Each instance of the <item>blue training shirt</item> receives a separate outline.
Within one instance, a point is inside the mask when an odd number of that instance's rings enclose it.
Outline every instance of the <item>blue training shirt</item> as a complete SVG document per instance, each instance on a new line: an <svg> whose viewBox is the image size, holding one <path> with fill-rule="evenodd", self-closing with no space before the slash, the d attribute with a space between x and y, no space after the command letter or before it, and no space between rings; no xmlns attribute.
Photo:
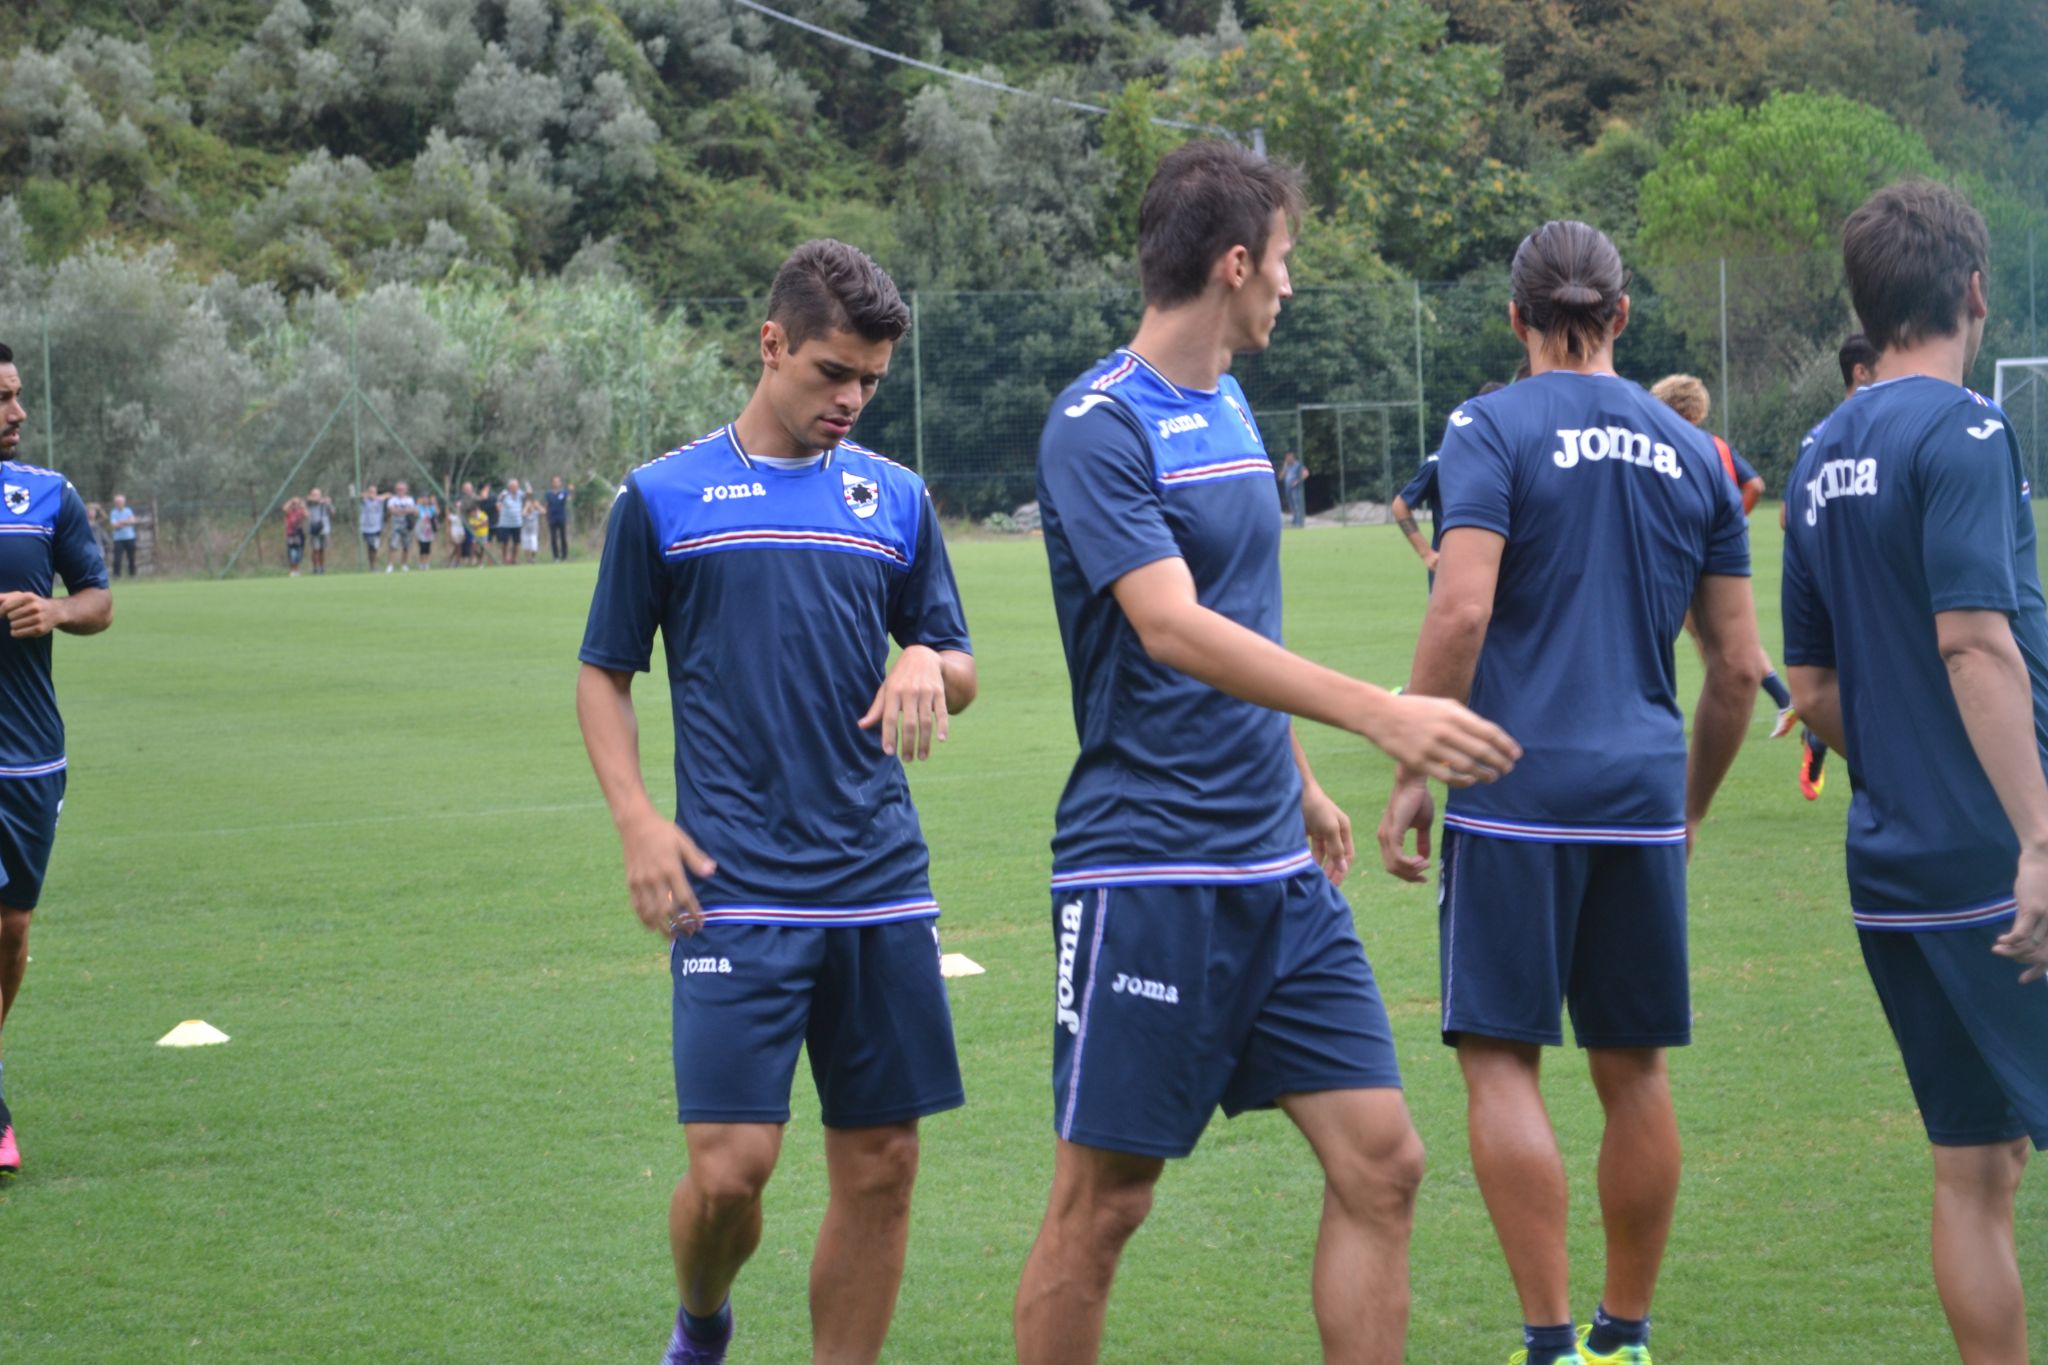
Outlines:
<svg viewBox="0 0 2048 1365"><path fill-rule="evenodd" d="M1425 506L1429 509L1432 524L1431 537L1431 549L1440 549L1444 526L1439 478L1440 450L1428 456L1415 476L1397 494L1412 512Z"/></svg>
<svg viewBox="0 0 2048 1365"><path fill-rule="evenodd" d="M1738 494L1708 437L1637 385L1614 376L1551 371L1466 403L1450 416L1440 458L1445 530L1475 526L1506 538L1491 616L1468 704L1509 731L1525 750L1514 770L1493 784L1450 792L1445 827L1494 837L1570 843L1683 843L1686 754L1684 719L1677 701L1673 644L1704 575L1749 575L1747 528Z"/></svg>
<svg viewBox="0 0 2048 1365"><path fill-rule="evenodd" d="M663 638L674 724L678 822L717 864L716 874L694 885L707 920L754 924L860 925L937 915L928 880L928 856L901 761L882 752L877 732L856 728L885 678L890 641L965 652L971 645L934 508L918 475L864 448L845 441L809 468L779 469L748 457L728 426L630 473L613 505L580 660L612 671L648 671L655 632Z"/></svg>
<svg viewBox="0 0 2048 1365"><path fill-rule="evenodd" d="M1869 385L1853 394L1819 427L1795 466L1789 486L1782 594L1786 664L1836 669L1854 787L1847 819L1847 874L1855 920L1866 929L1916 930L1998 923L2011 917L2019 845L1968 738L1938 646L1935 614L1956 609L2006 613L2031 679L2036 743L2048 755L2048 620L2037 561L2030 486L2018 441L2004 413L1968 388L1916 375Z"/></svg>
<svg viewBox="0 0 2048 1365"><path fill-rule="evenodd" d="M1093 365L1055 400L1041 436L1036 486L1080 749L1058 807L1053 848L1053 886L1260 881L1284 878L1312 865L1300 805L1301 791L1286 714L1239 700L1151 659L1110 591L1120 576L1149 563L1178 556L1188 564L1201 604L1278 643L1281 639L1280 520L1274 470L1240 386L1226 374L1214 392L1179 388L1126 349Z"/></svg>
<svg viewBox="0 0 2048 1365"><path fill-rule="evenodd" d="M54 471L12 461L0 462L0 591L53 596L58 576L70 592L109 586L108 574L80 496L64 476ZM0 727L0 778L38 776L63 770L66 766L64 725L57 704L52 672L53 638L14 639L0 629L0 695L9 711L7 724Z"/></svg>

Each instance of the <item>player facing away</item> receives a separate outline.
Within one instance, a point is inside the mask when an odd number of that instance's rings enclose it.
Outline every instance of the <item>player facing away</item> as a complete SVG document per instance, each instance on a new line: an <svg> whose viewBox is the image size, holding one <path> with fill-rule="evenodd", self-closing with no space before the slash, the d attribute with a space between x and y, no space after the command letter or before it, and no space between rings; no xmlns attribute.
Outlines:
<svg viewBox="0 0 2048 1365"><path fill-rule="evenodd" d="M2013 1208L2029 1149L2048 1146L2048 892L2048 636L2027 467L2006 415L1962 384L1982 341L1989 242L1983 220L1957 191L1921 180L1881 189L1849 218L1843 233L1845 274L1864 333L1878 350L1874 383L1849 395L1797 460L1792 478L1782 591L1788 671L1803 717L1855 770L1846 834L1847 884L1862 953L1899 1047L1934 1157L1933 1258L1936 1287L1965 1365L2023 1365L2029 1357Z"/></svg>
<svg viewBox="0 0 2048 1365"><path fill-rule="evenodd" d="M777 1162L799 1047L806 1044L820 1100L830 1193L809 1276L814 1360L871 1363L880 1354L903 1273L920 1118L963 1103L923 840L901 764L926 757L976 692L975 670L954 579L930 498L914 473L845 439L885 373L910 317L892 281L870 258L843 242L810 241L779 268L760 335L761 380L733 423L633 471L614 500L582 652L576 706L586 745L620 834L632 904L642 923L671 942L675 1078L689 1161L670 1206L670 1230L680 1302L666 1365L722 1362L733 1328L728 1291L762 1235L761 1194ZM647 667L657 631L665 651L674 724L677 812L673 820L653 807L640 775L631 679Z"/></svg>
<svg viewBox="0 0 2048 1365"><path fill-rule="evenodd" d="M1509 769L1518 750L1502 731L1448 701L1402 698L1308 662L1282 647L1278 503L1273 466L1241 389L1227 371L1233 352L1264 350L1289 288L1287 261L1302 194L1292 173L1232 144L1194 141L1163 158L1141 202L1138 249L1146 311L1133 342L1087 370L1055 400L1041 436L1037 490L1081 750L1058 808L1053 848L1055 1166L1048 1210L1023 1272L1014 1314L1018 1358L1027 1365L1096 1360L1119 1253L1145 1218L1166 1159L1190 1153L1219 1102L1227 1114L1278 1105L1307 1137L1327 1175L1313 1295L1326 1360L1361 1365L1400 1361L1407 1323L1407 1242L1424 1155L1403 1100L1388 1022L1346 904L1335 888L1353 857L1350 822L1315 782L1290 730L1289 713L1345 728L1450 781L1477 782Z"/></svg>
<svg viewBox="0 0 2048 1365"><path fill-rule="evenodd" d="M1424 565L1432 589L1443 532L1441 502L1438 479L1440 451L1431 451L1415 476L1395 495L1389 510L1391 519L1402 532ZM1426 505L1431 515L1432 531L1428 541L1424 540L1415 519L1415 512ZM1486 381L1477 392L1479 397L1505 387L1496 381Z"/></svg>
<svg viewBox="0 0 2048 1365"><path fill-rule="evenodd" d="M1705 435L1613 369L1615 342L1629 319L1625 269L1609 238L1584 222L1551 221L1528 235L1513 257L1508 323L1527 350L1533 377L1452 412L1441 451L1445 540L1408 691L1465 700L1518 735L1526 755L1499 783L1452 793L1444 817L1439 894L1442 1030L1466 1080L1472 1164L1521 1302L1528 1365L1582 1359L1647 1363L1650 1307L1678 1191L1680 1151L1665 1050L1690 1042L1685 873L1693 837L1742 740L1761 673L1745 520L1737 493ZM1605 1115L1598 1184L1606 1238L1603 1301L1590 1327L1575 1332L1569 1298L1564 1167L1538 1084L1544 1047L1561 1045L1560 1013L1568 1007ZM1425 880L1432 804L1422 773L1403 765L1378 831L1384 866L1407 881ZM1690 753L1676 692L1674 641L1690 608L1706 664Z"/></svg>
<svg viewBox="0 0 2048 1365"><path fill-rule="evenodd" d="M1691 374L1671 374L1653 383L1649 392L1703 432L1712 401L1705 383ZM1707 432L1723 471L1738 490L1745 519L1766 490L1762 476L1720 435ZM1790 734L1798 719L1790 694L1765 650L1762 654L1763 677L1761 689L1770 696L1777 710L1769 738L1778 739ZM1689 615L1686 624L1687 633L1697 635Z"/></svg>
<svg viewBox="0 0 2048 1365"><path fill-rule="evenodd" d="M52 631L92 635L109 627L114 612L107 571L78 492L61 474L17 461L26 416L20 376L10 349L0 344L0 614L7 628L0 640L0 693L9 717L0 741L0 1030L18 997L27 965L29 933L53 845L66 785L65 734L52 679ZM23 1163L20 1146L4 1096L4 1070L0 1070L0 1181L17 1177ZM55 581L62 577L68 596L54 596Z"/></svg>
<svg viewBox="0 0 2048 1365"><path fill-rule="evenodd" d="M1862 332L1847 336L1838 351L1838 362L1844 387L1844 399L1874 381L1878 352ZM1798 782L1802 796L1809 801L1819 800L1825 781L1825 762L1828 752L1826 743L1809 726L1802 729L1802 746ZM1816 441L1825 423L1824 418L1801 441L1802 452ZM1780 505L1780 530L1788 529L1789 496Z"/></svg>

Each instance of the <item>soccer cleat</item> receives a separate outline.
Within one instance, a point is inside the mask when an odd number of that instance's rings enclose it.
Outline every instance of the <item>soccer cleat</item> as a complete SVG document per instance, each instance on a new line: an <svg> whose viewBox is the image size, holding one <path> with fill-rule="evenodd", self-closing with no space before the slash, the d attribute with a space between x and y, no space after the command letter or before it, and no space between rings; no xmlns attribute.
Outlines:
<svg viewBox="0 0 2048 1365"><path fill-rule="evenodd" d="M1651 1365L1652 1359L1647 1345L1623 1345L1611 1354L1595 1354L1586 1343L1592 1329L1591 1323L1579 1326L1578 1335L1580 1359L1590 1365Z"/></svg>
<svg viewBox="0 0 2048 1365"><path fill-rule="evenodd" d="M1813 801L1819 799L1824 786L1824 763L1828 750L1809 729L1803 737L1802 754L1799 776L1800 791L1806 800Z"/></svg>
<svg viewBox="0 0 2048 1365"><path fill-rule="evenodd" d="M727 1332L724 1338L714 1343L704 1343L690 1336L685 1329L682 1311L679 1307L671 1340L662 1365L723 1365L733 1335L732 1322L728 1319Z"/></svg>
<svg viewBox="0 0 2048 1365"><path fill-rule="evenodd" d="M1769 738L1774 739L1782 738L1790 734L1798 721L1797 707L1788 705L1779 709Z"/></svg>
<svg viewBox="0 0 2048 1365"><path fill-rule="evenodd" d="M1507 1365L1525 1365L1530 1358L1530 1349L1524 1348L1513 1352L1508 1359ZM1557 1359L1567 1365L1574 1361L1587 1361L1597 1359L1575 1351L1572 1355L1560 1357ZM1600 1361L1626 1359L1617 1355L1616 1357L1598 1357ZM1584 1335L1586 1329L1581 1328L1581 1342ZM1643 1359L1647 1360L1646 1354Z"/></svg>
<svg viewBox="0 0 2048 1365"><path fill-rule="evenodd" d="M11 1180L18 1175L21 1164L21 1155L11 1123L0 1129L0 1182Z"/></svg>

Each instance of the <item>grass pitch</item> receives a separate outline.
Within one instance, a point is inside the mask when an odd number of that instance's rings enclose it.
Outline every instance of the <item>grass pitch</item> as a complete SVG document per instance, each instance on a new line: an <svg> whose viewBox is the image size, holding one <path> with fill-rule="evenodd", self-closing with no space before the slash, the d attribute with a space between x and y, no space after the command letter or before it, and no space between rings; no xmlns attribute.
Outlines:
<svg viewBox="0 0 2048 1365"><path fill-rule="evenodd" d="M59 685L71 730L70 795L6 1056L28 1173L0 1196L0 1361L654 1361L674 1310L663 1209L683 1159L670 1082L665 959L627 909L615 840L583 757L572 713L573 660L594 571L588 561L558 569L121 585L113 633L58 645ZM1767 744L1764 703L1691 870L1697 1043L1673 1061L1688 1167L1656 1318L1659 1361L1952 1359L1926 1261L1929 1160L1908 1089L1858 954L1845 903L1840 846L1848 784L1838 766L1817 806L1798 799L1795 740ZM1050 1171L1048 834L1074 738L1040 545L1007 539L954 545L983 680L981 699L914 783L931 845L945 941L990 969L953 987L969 1107L928 1122L908 1273L886 1359L936 1365L1009 1359L1009 1303ZM1309 1152L1281 1116L1218 1120L1194 1157L1174 1165L1122 1268L1103 1354L1114 1363L1315 1360L1307 1281L1321 1184ZM1387 879L1367 850L1347 889L1394 1018L1413 1109L1432 1158L1413 1245L1413 1362L1498 1361L1517 1344L1519 1313L1465 1156L1461 1085L1436 1032L1434 893ZM1310 656L1386 684L1403 679L1424 603L1423 573L1394 531L1357 529L1286 537L1290 643ZM741 1363L807 1359L806 1265L825 1192L815 1102L801 1068L783 1165L768 1194L767 1239L737 1288ZM1578 1056L1558 1051L1546 1085L1573 1177L1574 1305L1587 1315L1598 1294L1597 1111ZM1360 741L1304 726L1318 774L1369 839L1391 770ZM2019 1209L2034 1342L2048 1348L2048 1190L2037 1173ZM669 728L659 673L638 687L649 783L667 801ZM1753 521L1766 640L1776 639L1776 521L1767 507ZM193 1016L234 1035L225 1047L163 1051L154 1039ZM1685 696L1697 693L1697 662L1681 643Z"/></svg>

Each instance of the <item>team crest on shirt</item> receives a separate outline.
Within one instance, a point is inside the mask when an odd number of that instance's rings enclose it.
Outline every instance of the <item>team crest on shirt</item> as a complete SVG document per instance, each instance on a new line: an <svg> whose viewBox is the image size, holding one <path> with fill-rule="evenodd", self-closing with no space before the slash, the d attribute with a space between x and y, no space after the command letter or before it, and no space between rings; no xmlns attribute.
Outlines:
<svg viewBox="0 0 2048 1365"><path fill-rule="evenodd" d="M31 494L26 488L10 483L5 483L4 490L4 501L8 510L17 515L26 514L31 504Z"/></svg>
<svg viewBox="0 0 2048 1365"><path fill-rule="evenodd" d="M875 481L847 471L842 471L842 496L847 506L857 518L866 519L873 517L879 508L879 486Z"/></svg>

